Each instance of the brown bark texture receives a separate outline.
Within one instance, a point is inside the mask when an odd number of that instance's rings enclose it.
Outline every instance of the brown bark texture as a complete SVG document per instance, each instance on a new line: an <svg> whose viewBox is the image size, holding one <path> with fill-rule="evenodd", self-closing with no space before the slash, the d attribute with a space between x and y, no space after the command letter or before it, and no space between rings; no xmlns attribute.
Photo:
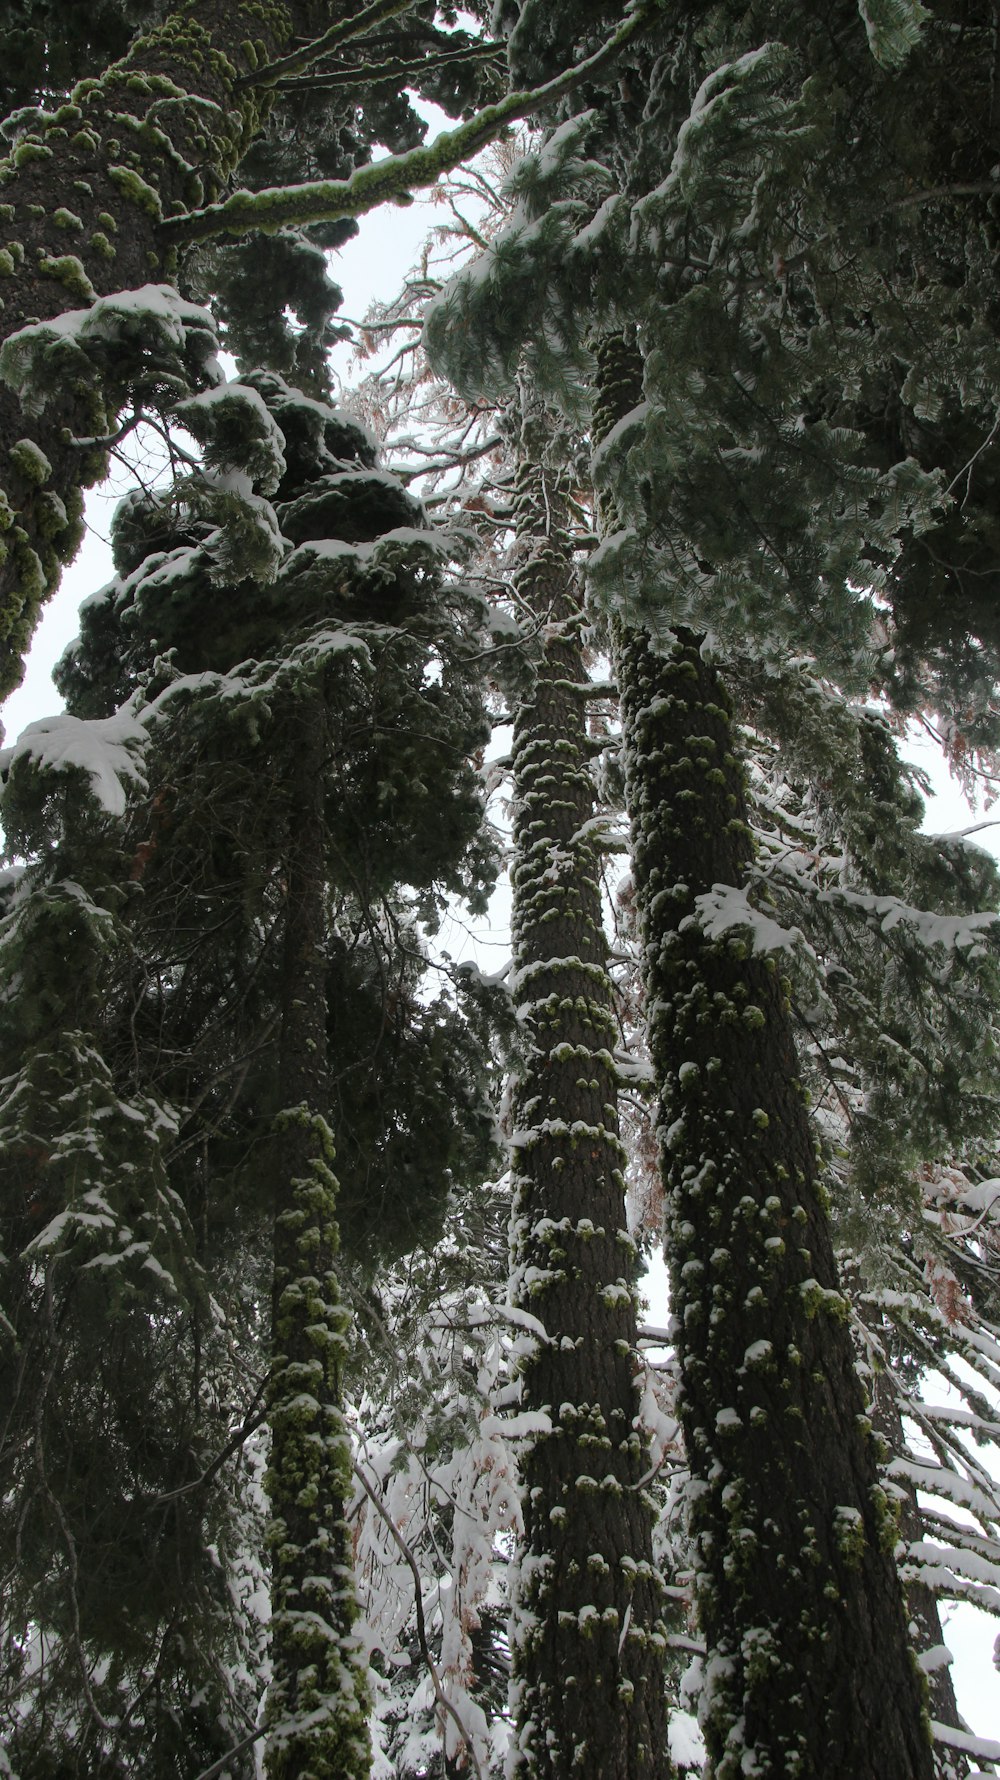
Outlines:
<svg viewBox="0 0 1000 1780"><path fill-rule="evenodd" d="M523 1466L524 1533L512 1621L516 1773L522 1780L590 1775L606 1780L665 1780L668 1774L661 1583L651 1556L653 1506L642 1485L649 1471L648 1445L638 1426L635 1247L625 1227L623 1159L617 1124L616 1022L607 970L599 875L600 841L589 761L579 592L565 535L557 479L525 461L518 483L519 595L544 625L544 644L533 689L515 723L514 997L525 1040L515 1098L513 1251L515 1302L544 1327L522 1361L522 1409L538 1420Z"/></svg>

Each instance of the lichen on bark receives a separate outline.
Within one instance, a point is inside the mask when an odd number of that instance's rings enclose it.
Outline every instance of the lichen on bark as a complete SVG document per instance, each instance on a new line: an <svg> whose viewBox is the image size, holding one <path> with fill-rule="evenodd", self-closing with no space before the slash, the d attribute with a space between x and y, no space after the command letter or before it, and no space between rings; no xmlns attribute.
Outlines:
<svg viewBox="0 0 1000 1780"><path fill-rule="evenodd" d="M97 79L83 80L62 106L24 110L12 122L16 137L7 160L0 162L2 340L116 291L138 289L173 277L175 256L160 234L162 220L217 196L266 115L267 98L239 81L259 60L274 56L308 22L312 8L298 0L186 0L168 18L139 37L126 56ZM159 382L136 337L129 351L107 355L95 375L69 375L52 398L25 411L23 392L0 385L0 697L18 683L40 606L53 590L82 537L82 491L105 474L107 455L89 442L113 432L116 416L138 382L153 407L180 392L168 377ZM27 433L51 465L44 489L23 472L10 450ZM52 496L60 501L66 519L54 524Z"/></svg>
<svg viewBox="0 0 1000 1780"><path fill-rule="evenodd" d="M513 742L515 793L513 892L514 996L525 1039L514 1098L512 1261L515 1300L546 1332L522 1362L521 1407L538 1414L542 1425L529 1444L523 1467L524 1533L512 1619L515 1739L512 1772L522 1780L549 1780L584 1772L610 1780L664 1780L668 1773L661 1580L652 1561L652 1503L642 1487L649 1469L648 1446L639 1424L635 1246L626 1229L614 1051L617 1037L601 905L600 856L586 724L583 619L558 477L524 454L517 485L518 594L545 629L532 690L518 709Z"/></svg>
<svg viewBox="0 0 1000 1780"><path fill-rule="evenodd" d="M765 1780L932 1780L934 1770L921 1683L908 1646L906 1615L894 1559L895 1520L884 1488L835 1264L826 1191L799 1073L787 994L774 957L757 953L745 932L707 933L697 900L718 885L742 886L753 851L740 748L722 675L703 639L679 625L656 646L647 632L618 619L613 626L649 1044L660 1102L659 1145L666 1201L665 1240L680 1380L678 1407L690 1467L689 1522L694 1544L696 1606L708 1653L701 1704L710 1780L736 1780L749 1771ZM597 343L599 380L593 433L599 441L642 398L642 359L635 338L616 334Z"/></svg>

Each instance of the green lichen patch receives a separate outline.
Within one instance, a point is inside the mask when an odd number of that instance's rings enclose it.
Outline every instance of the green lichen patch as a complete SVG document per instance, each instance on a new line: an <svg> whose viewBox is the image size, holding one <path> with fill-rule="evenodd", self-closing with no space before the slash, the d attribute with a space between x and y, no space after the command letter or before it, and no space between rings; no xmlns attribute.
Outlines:
<svg viewBox="0 0 1000 1780"><path fill-rule="evenodd" d="M12 446L9 455L14 468L28 483L39 487L45 484L51 476L52 466L46 455L34 441L28 438L22 438Z"/></svg>
<svg viewBox="0 0 1000 1780"><path fill-rule="evenodd" d="M49 256L41 253L38 262L38 272L55 280L62 285L77 303L87 303L95 300L98 294L87 274L82 262L77 255Z"/></svg>

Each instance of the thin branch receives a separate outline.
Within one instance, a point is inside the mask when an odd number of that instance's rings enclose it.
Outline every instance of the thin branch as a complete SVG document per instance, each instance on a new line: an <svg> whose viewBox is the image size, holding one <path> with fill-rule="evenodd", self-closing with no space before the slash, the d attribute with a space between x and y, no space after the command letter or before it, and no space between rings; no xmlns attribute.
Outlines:
<svg viewBox="0 0 1000 1780"><path fill-rule="evenodd" d="M196 1776L196 1780L214 1780L221 1775L231 1762L266 1734L266 1727L261 1727L256 1729L245 1737L216 1762Z"/></svg>
<svg viewBox="0 0 1000 1780"><path fill-rule="evenodd" d="M269 1381L267 1377L260 1386L241 1425L200 1476L189 1483L168 1492L150 1498L142 1505L148 1510L191 1493L205 1487L216 1476L228 1459L240 1450L252 1433L262 1426L267 1417L266 1409L255 1414L255 1405L260 1401Z"/></svg>
<svg viewBox="0 0 1000 1780"><path fill-rule="evenodd" d="M72 437L67 441L73 449L88 449L99 448L109 450L119 444L141 424L150 421L150 417L140 408L133 413L115 433L103 436L81 437Z"/></svg>
<svg viewBox="0 0 1000 1780"><path fill-rule="evenodd" d="M415 1607L418 1641L440 1708L453 1720L465 1745L479 1780L485 1779L474 1743L455 1707L445 1694L438 1671L430 1652L427 1640L422 1595L422 1579L412 1551L360 1466L355 1461L352 1468L366 1494L385 1525L411 1572L414 1582ZM198 1780L207 1780L207 1776L200 1776Z"/></svg>
<svg viewBox="0 0 1000 1780"><path fill-rule="evenodd" d="M365 34L379 23L411 10L416 0L374 0L354 16L339 21L318 38L296 50L239 79L235 84L237 91L244 87L267 88L274 87L281 78L304 69L340 45Z"/></svg>
<svg viewBox="0 0 1000 1780"><path fill-rule="evenodd" d="M159 230L170 243L188 244L226 234L242 235L257 228L274 229L361 216L386 201L410 202L413 188L426 187L486 146L506 124L526 117L569 92L603 68L654 17L650 6L639 6L595 54L537 88L512 93L430 144L358 169L349 179L307 182L297 186L269 188L260 192L238 191L221 202L181 216L165 219Z"/></svg>
<svg viewBox="0 0 1000 1780"><path fill-rule="evenodd" d="M362 67L351 65L310 75L285 78L276 83L279 90L285 92L334 90L346 86L357 87L361 80L366 87L397 81L401 88L411 85L415 76L441 71L452 66L478 60L495 59L500 55L499 46L475 44L462 50L442 51L417 60L397 59Z"/></svg>

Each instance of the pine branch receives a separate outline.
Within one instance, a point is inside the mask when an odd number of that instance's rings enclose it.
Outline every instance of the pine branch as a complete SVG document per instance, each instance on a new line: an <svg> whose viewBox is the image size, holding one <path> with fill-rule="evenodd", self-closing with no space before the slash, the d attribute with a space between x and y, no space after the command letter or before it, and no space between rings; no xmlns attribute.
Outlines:
<svg viewBox="0 0 1000 1780"><path fill-rule="evenodd" d="M506 124L525 118L602 70L654 15L653 6L638 6L598 52L538 88L514 92L432 143L363 167L346 180L324 180L256 192L238 191L220 203L164 221L160 229L172 244L184 245L229 234L240 235L259 228L267 231L361 216L386 201L409 202L413 188L433 185L437 179L486 146Z"/></svg>
<svg viewBox="0 0 1000 1780"><path fill-rule="evenodd" d="M336 90L343 87L356 86L363 80L365 87L399 81L401 87L410 84L410 77L441 70L471 61L498 59L500 52L497 45L475 45L459 50L442 52L422 58L410 59L399 58L379 64L359 66L354 65L313 75L287 78L276 83L281 92Z"/></svg>
<svg viewBox="0 0 1000 1780"><path fill-rule="evenodd" d="M250 87L264 89L274 87L281 78L298 72L341 45L363 35L379 24L411 9L416 0L372 0L372 3L353 16L339 21L318 38L244 77L235 84L237 88Z"/></svg>

